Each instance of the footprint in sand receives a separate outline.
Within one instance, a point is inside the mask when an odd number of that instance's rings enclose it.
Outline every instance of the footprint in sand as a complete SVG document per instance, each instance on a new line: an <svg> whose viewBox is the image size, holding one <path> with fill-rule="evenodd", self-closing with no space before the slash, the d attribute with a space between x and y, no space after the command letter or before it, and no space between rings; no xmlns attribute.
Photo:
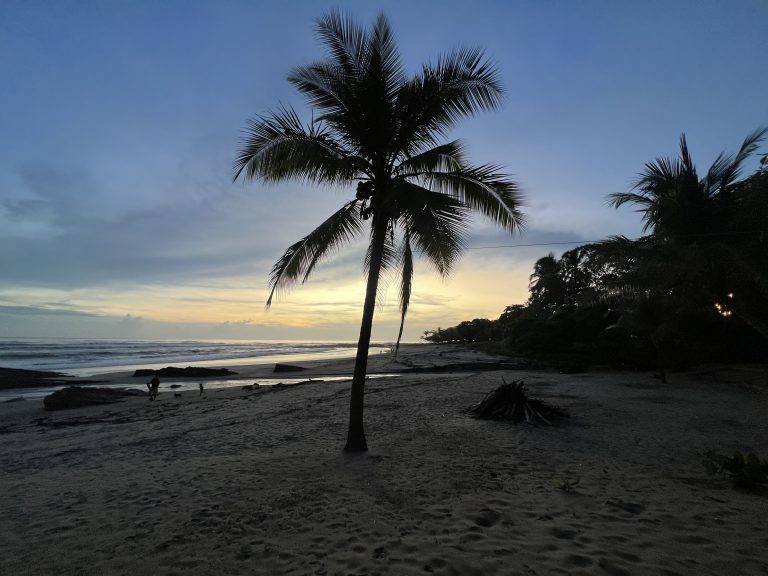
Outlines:
<svg viewBox="0 0 768 576"><path fill-rule="evenodd" d="M474 520L475 524L479 526L486 527L490 527L494 525L498 522L501 517L499 513L494 510L486 508L482 510L478 516Z"/></svg>
<svg viewBox="0 0 768 576"><path fill-rule="evenodd" d="M553 528L552 533L556 538L561 539L573 539L578 533L576 530L572 530L563 528Z"/></svg>
<svg viewBox="0 0 768 576"><path fill-rule="evenodd" d="M618 508L627 512L631 514L639 514L645 510L645 506L639 503L631 502L625 502L622 500L607 500L606 505Z"/></svg>
<svg viewBox="0 0 768 576"><path fill-rule="evenodd" d="M564 559L564 564L568 567L586 567L591 565L595 562L592 559L586 556L577 554L570 554Z"/></svg>

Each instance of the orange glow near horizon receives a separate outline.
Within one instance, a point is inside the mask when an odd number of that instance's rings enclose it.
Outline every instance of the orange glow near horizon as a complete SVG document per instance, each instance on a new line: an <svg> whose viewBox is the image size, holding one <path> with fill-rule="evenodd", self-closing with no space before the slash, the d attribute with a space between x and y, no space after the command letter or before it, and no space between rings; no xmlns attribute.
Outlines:
<svg viewBox="0 0 768 576"><path fill-rule="evenodd" d="M252 278L221 279L198 285L151 285L116 287L109 291L90 289L62 291L47 289L26 290L22 293L0 292L0 301L19 303L22 298L27 305L42 309L65 308L94 317L166 323L179 325L192 324L228 325L266 329L270 327L309 328L333 327L355 338L359 324L365 287L363 277L332 280L320 273L316 281L295 287L274 301L270 309L265 308L268 293L265 288L255 289ZM407 339L418 339L424 330L446 327L479 317L496 319L507 305L523 302L527 297L528 266L491 266L466 259L459 264L452 275L444 280L424 263L417 264L405 334ZM399 323L399 284L394 278L383 278L380 286L375 323L388 333Z"/></svg>

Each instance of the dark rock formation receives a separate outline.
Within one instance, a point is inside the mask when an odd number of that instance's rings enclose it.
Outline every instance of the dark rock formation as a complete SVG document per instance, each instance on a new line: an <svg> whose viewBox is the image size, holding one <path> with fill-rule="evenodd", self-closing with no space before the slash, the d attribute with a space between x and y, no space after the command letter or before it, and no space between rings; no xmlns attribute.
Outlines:
<svg viewBox="0 0 768 576"><path fill-rule="evenodd" d="M57 410L72 409L90 405L97 405L118 402L129 396L145 396L146 392L138 390L71 386L57 391L45 397L43 401L46 410L52 411Z"/></svg>
<svg viewBox="0 0 768 576"><path fill-rule="evenodd" d="M134 377L149 377L157 375L159 377L194 377L192 378L217 377L235 375L237 373L225 368L184 367L186 368L172 367L167 367L158 370L146 369L135 370Z"/></svg>
<svg viewBox="0 0 768 576"><path fill-rule="evenodd" d="M36 387L48 386L61 384L65 375L60 373L54 372L5 368L0 368L0 389Z"/></svg>

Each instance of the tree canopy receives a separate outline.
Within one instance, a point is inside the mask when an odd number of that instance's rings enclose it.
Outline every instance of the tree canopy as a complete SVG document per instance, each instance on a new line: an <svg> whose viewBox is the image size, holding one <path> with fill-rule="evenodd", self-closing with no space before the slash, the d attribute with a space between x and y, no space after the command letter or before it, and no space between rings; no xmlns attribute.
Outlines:
<svg viewBox="0 0 768 576"><path fill-rule="evenodd" d="M646 235L634 240L619 236L568 250L558 258L552 253L537 260L530 278L530 298L526 304L507 307L491 327L483 326L482 334L491 333L509 352L627 366L674 366L696 361L764 358L768 348L768 164L765 155L755 173L742 178L744 165L768 134L768 129L757 130L748 136L736 154L721 154L701 177L693 161L684 134L681 138L678 158L660 158L646 164L631 191L609 195L611 206L633 205L641 213ZM480 323L476 320L454 327L426 333L425 340L439 342L449 338L462 341L482 340L467 328Z"/></svg>

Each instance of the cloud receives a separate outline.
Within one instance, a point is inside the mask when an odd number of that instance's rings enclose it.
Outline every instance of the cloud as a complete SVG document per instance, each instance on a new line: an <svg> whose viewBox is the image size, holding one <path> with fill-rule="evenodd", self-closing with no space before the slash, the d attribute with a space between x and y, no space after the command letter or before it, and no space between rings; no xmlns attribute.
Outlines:
<svg viewBox="0 0 768 576"><path fill-rule="evenodd" d="M82 317L97 318L102 317L102 315L75 309L61 308L56 308L41 306L7 305L0 305L0 315L17 316L24 316L77 317Z"/></svg>

